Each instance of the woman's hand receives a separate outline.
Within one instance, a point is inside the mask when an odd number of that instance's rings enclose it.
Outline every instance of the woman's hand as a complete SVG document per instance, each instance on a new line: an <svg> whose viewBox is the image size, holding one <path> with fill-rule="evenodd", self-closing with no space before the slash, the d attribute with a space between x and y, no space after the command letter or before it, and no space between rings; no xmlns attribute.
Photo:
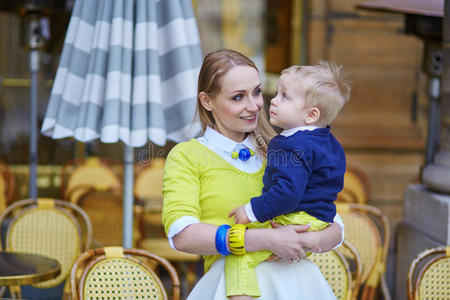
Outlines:
<svg viewBox="0 0 450 300"><path fill-rule="evenodd" d="M279 224L272 222L272 226L276 229L275 230L272 240L272 247L270 250L277 256L286 261L290 262L295 261L306 258L306 251L320 251L319 247L315 240L308 237L303 234L299 234L305 232L309 229L310 225L291 225L283 226Z"/></svg>
<svg viewBox="0 0 450 300"><path fill-rule="evenodd" d="M328 251L339 244L342 238L342 230L341 226L336 223L332 223L326 228L320 231L306 231L307 227L296 225L283 226L280 224L272 222L272 226L278 230L287 230L285 229L277 229L280 228L295 226L295 231L298 237L300 238L296 241L301 245L302 250L298 249L299 253L298 258L302 258L303 253L312 251L313 252L324 252ZM270 261L279 260L280 256L277 255L275 251L279 251L274 249L273 252L275 253L267 260ZM296 257L289 257L291 262ZM278 248L283 247L282 244L278 244ZM274 232L277 234L277 231ZM288 243L288 247L290 247Z"/></svg>

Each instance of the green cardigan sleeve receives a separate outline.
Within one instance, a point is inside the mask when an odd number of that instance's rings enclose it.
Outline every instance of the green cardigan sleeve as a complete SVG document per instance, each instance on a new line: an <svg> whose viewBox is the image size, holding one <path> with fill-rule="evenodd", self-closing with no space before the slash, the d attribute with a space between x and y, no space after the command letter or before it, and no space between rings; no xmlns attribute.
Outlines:
<svg viewBox="0 0 450 300"><path fill-rule="evenodd" d="M199 173L198 165L195 161L195 151L189 147L190 142L185 142L177 145L169 152L165 164L163 182L163 199L162 222L164 226L166 235L170 227L176 220L184 216L191 216L200 220L199 194L200 190Z"/></svg>

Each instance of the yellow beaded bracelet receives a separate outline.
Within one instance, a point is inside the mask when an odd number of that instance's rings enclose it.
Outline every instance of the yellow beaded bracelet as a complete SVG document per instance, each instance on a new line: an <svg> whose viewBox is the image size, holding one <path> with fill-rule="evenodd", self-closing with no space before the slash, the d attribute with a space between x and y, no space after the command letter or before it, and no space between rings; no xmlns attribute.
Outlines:
<svg viewBox="0 0 450 300"><path fill-rule="evenodd" d="M236 224L231 227L231 228L229 232L229 244L230 252L236 255L244 255L246 252L244 239L245 241L245 234L246 226L242 224Z"/></svg>

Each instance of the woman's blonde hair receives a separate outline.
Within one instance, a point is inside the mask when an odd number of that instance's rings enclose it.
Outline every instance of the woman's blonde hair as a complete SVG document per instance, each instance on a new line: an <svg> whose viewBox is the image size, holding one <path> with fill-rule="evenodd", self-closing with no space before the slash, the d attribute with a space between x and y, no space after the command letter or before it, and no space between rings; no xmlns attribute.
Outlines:
<svg viewBox="0 0 450 300"><path fill-rule="evenodd" d="M202 92L206 93L208 97L213 98L217 96L221 89L221 80L222 76L235 66L243 65L252 67L257 71L259 71L252 60L244 55L236 51L227 49L223 49L207 54L203 61L200 71L198 80L197 109L197 115L200 121L203 131L208 127L214 128L215 121L211 111L206 110L200 102L199 94ZM256 148L256 152L261 155L266 156L267 154L267 148L269 140L275 135L275 132L268 121L264 108L259 115L256 129L248 134Z"/></svg>

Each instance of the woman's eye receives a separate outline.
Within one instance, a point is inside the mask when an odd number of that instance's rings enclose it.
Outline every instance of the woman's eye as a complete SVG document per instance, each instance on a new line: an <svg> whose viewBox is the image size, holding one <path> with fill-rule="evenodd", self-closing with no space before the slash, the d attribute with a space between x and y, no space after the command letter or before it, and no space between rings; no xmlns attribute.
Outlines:
<svg viewBox="0 0 450 300"><path fill-rule="evenodd" d="M243 96L242 94L238 94L234 96L233 95L232 100L233 100L237 101L242 100Z"/></svg>
<svg viewBox="0 0 450 300"><path fill-rule="evenodd" d="M262 89L258 88L254 91L254 95L257 96L259 96L261 94L261 90Z"/></svg>

